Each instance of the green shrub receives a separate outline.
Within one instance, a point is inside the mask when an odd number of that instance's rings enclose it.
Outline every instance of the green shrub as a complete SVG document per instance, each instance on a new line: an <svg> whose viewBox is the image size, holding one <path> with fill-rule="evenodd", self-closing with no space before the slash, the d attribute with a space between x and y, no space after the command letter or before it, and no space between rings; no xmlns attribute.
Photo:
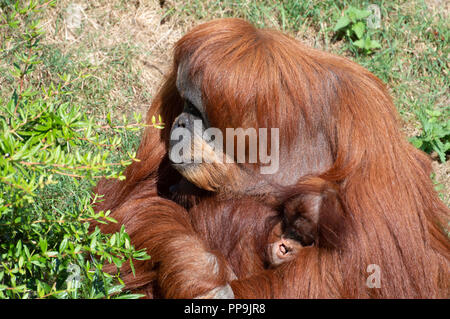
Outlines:
<svg viewBox="0 0 450 319"><path fill-rule="evenodd" d="M81 106L70 103L71 87L74 82L90 74L79 74L75 79L61 73L59 83L48 83L36 74L45 74L41 61L42 47L40 43L43 33L39 26L39 13L54 2L43 1L17 2L0 0L0 61L6 62L10 69L10 74L0 74L0 82L4 82L2 92L10 91L9 96L0 97L0 298L103 298L107 297L134 298L139 296L125 294L119 275L103 273L103 263L114 263L118 268L125 262L150 258L144 251L137 251L130 243L130 239L123 228L118 233L106 235L98 230L88 232L90 221L114 222L107 212L95 213L91 205L101 199L92 198L91 188L97 183L99 178L123 178L120 171L135 159L123 141L136 141L137 132L143 127L140 116L134 115L134 124L129 124L126 117L119 123L109 114L104 119L87 114Z"/></svg>
<svg viewBox="0 0 450 319"><path fill-rule="evenodd" d="M354 47L366 54L370 54L373 50L382 47L378 41L372 39L370 31L367 25L366 19L371 15L371 12L367 10L361 10L354 7L350 6L339 19L334 27L333 31L337 33L338 37L344 37L350 43L351 47Z"/></svg>
<svg viewBox="0 0 450 319"><path fill-rule="evenodd" d="M450 119L448 119L449 107L447 107L445 111L424 109L416 112L418 118L422 126L422 135L413 137L410 140L416 147L430 154L436 151L436 153L443 164L446 160L446 156L450 153ZM448 117L443 119L444 114Z"/></svg>

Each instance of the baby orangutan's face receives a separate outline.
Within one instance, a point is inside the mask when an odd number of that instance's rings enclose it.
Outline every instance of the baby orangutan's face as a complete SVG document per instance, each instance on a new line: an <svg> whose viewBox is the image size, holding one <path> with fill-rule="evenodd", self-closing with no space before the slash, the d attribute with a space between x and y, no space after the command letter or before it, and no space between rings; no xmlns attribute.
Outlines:
<svg viewBox="0 0 450 319"><path fill-rule="evenodd" d="M282 232L281 222L274 227L269 237L268 252L269 262L271 266L277 266L281 264L289 261L295 258L298 254L299 250L303 248L301 243L293 239L285 237Z"/></svg>

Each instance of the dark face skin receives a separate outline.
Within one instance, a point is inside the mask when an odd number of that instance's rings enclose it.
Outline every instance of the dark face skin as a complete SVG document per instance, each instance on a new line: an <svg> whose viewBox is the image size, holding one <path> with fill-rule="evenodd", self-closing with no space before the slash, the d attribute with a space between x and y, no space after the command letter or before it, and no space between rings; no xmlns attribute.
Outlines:
<svg viewBox="0 0 450 319"><path fill-rule="evenodd" d="M171 129L171 134L174 139L169 140L169 158L172 162L173 167L190 182L201 189L218 193L227 196L234 197L238 195L254 195L269 194L272 189L267 181L267 177L262 177L243 166L238 164L227 156L222 145L222 151L218 151L214 146L214 135L210 136L204 133L210 126L205 106L202 102L202 93L199 87L198 79L193 80L189 75L187 68L182 62L178 69L176 85L179 93L185 103L182 113L175 119ZM179 142L183 141L183 137L172 133L180 128L188 132L190 136L190 149L190 156L184 154L181 148L175 148ZM195 148L202 150L201 157L195 156ZM223 131L221 136L225 136Z"/></svg>
<svg viewBox="0 0 450 319"><path fill-rule="evenodd" d="M171 137L173 131L178 128L182 128L187 129L194 137L194 121L201 121L203 130L209 126L204 108L202 103L201 92L198 87L198 85L193 84L188 74L188 69L181 64L178 70L176 85L179 93L184 101L184 107L182 112L175 120L171 129ZM184 167L191 164L187 163L174 163L174 167L182 172ZM170 140L169 147L169 154L175 144L181 140Z"/></svg>
<svg viewBox="0 0 450 319"><path fill-rule="evenodd" d="M322 199L320 195L307 195L305 196L299 196L292 199L284 205L283 221L282 226L283 238L290 239L298 242L303 246L309 246L313 245L317 237L317 231L322 203Z"/></svg>

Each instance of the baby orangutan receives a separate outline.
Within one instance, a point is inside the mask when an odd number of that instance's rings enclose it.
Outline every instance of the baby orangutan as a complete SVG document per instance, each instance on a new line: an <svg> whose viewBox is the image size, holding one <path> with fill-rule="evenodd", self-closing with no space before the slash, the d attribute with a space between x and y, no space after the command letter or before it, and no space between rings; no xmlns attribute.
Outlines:
<svg viewBox="0 0 450 319"><path fill-rule="evenodd" d="M271 193L272 197L250 196L234 199L219 201L212 199L205 199L199 203L194 205L189 214L192 225L196 233L201 235L210 252L222 255L230 267L228 277L242 279L258 273L268 268L272 268L292 260L297 256L300 250L312 247L331 247L337 245L338 236L341 237L342 231L338 228L342 223L343 211L336 185L316 177L311 177L303 180L292 188L277 187L275 191Z"/></svg>
<svg viewBox="0 0 450 319"><path fill-rule="evenodd" d="M331 248L337 246L339 230L344 212L339 194L337 185L319 178L310 178L305 181L297 185L290 193L289 197L283 205L283 210L282 221L275 225L268 237L267 253L269 261L269 265L273 267L289 261L295 258L301 249L315 245Z"/></svg>

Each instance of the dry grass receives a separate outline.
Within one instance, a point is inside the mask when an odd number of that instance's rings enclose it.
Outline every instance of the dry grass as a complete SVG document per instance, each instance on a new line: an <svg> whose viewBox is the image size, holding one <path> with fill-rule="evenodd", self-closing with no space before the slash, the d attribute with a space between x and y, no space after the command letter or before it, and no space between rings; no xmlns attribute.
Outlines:
<svg viewBox="0 0 450 319"><path fill-rule="evenodd" d="M65 55L70 55L75 64L84 61L88 62L90 73L97 79L100 84L110 82L109 98L118 108L118 112L136 111L145 112L171 61L171 49L175 41L179 39L191 25L187 24L175 24L167 23L161 24L163 17L163 12L157 1L79 1L61 0L53 10L49 11L43 23L46 32L45 43L57 47ZM81 22L78 28L73 26L69 23L71 14L66 10L75 4L80 10ZM114 65L126 64L122 70ZM124 95L124 89L133 93Z"/></svg>

